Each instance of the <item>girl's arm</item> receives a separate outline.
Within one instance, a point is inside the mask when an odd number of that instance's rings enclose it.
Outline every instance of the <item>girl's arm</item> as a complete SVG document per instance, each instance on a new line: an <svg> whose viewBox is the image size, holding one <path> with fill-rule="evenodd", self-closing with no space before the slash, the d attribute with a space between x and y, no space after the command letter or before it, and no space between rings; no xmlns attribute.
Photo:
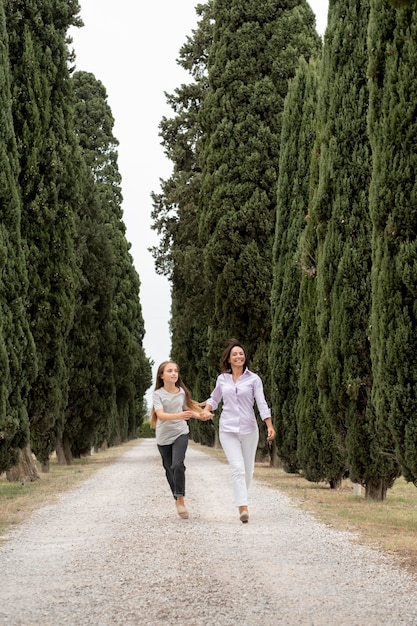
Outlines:
<svg viewBox="0 0 417 626"><path fill-rule="evenodd" d="M187 420L193 417L193 412L187 409L181 412L177 413L166 413L163 409L159 409L155 411L155 412L159 420L163 421L176 420Z"/></svg>

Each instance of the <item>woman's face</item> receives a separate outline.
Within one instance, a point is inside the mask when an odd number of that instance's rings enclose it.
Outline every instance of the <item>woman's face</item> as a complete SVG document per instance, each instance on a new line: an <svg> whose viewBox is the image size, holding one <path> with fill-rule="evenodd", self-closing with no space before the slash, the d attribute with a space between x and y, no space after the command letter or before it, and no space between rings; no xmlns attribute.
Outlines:
<svg viewBox="0 0 417 626"><path fill-rule="evenodd" d="M231 366L234 367L242 367L245 365L246 357L243 348L236 346L231 349L229 357L229 361Z"/></svg>

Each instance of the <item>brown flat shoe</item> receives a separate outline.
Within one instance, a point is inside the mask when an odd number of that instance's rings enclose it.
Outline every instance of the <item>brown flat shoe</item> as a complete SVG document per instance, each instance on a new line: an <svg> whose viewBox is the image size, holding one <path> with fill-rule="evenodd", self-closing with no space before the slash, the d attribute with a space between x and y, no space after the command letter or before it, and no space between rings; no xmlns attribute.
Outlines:
<svg viewBox="0 0 417 626"><path fill-rule="evenodd" d="M247 510L243 510L240 514L240 521L243 523L248 523L249 518L249 514Z"/></svg>
<svg viewBox="0 0 417 626"><path fill-rule="evenodd" d="M189 518L189 514L185 506L183 505L177 505L177 511L179 516L183 519L187 519Z"/></svg>

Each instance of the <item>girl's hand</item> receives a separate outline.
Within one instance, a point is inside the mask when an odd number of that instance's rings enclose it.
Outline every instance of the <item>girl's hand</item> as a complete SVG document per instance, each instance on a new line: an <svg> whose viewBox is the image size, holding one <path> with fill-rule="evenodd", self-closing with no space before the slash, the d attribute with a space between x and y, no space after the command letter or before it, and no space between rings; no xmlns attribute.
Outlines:
<svg viewBox="0 0 417 626"><path fill-rule="evenodd" d="M193 418L193 412L189 410L185 410L180 414L183 420L189 420L192 416Z"/></svg>

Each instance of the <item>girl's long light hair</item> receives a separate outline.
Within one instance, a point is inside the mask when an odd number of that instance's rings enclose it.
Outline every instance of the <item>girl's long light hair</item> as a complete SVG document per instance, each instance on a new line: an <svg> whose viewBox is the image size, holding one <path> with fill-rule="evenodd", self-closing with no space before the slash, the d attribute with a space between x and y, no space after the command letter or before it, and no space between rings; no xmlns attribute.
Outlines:
<svg viewBox="0 0 417 626"><path fill-rule="evenodd" d="M187 408L193 411L202 412L203 410L200 404L196 401L192 399L191 394L183 382L179 373L178 378L175 384L178 388L182 388L184 390ZM154 390L158 390L164 386L162 376L165 369L168 364L172 364L177 366L179 372L179 367L175 362L167 360L161 363L157 370L156 379ZM154 408L152 405L151 414L151 428L156 428L157 416Z"/></svg>

